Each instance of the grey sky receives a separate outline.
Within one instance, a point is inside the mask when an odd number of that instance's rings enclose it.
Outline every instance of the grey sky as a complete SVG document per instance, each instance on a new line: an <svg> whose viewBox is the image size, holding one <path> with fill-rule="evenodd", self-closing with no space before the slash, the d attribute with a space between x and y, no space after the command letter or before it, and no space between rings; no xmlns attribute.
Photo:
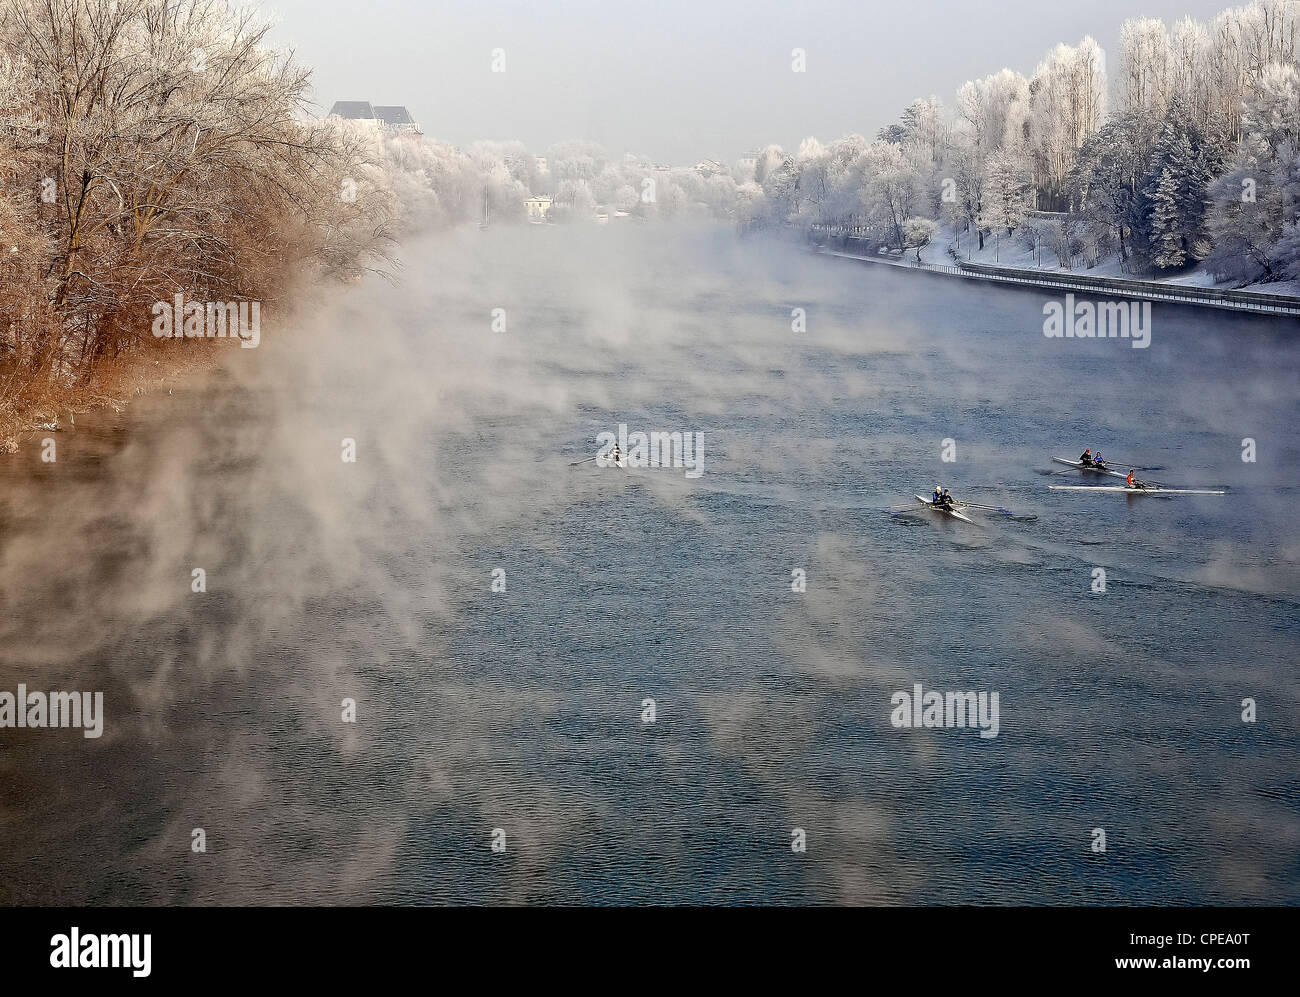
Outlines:
<svg viewBox="0 0 1300 997"><path fill-rule="evenodd" d="M407 105L428 135L462 145L476 138L521 139L538 154L552 142L572 138L595 138L614 153L630 151L677 164L709 157L730 161L746 150L774 141L790 148L810 134L825 141L853 131L871 136L915 97L935 93L948 103L960 82L1009 66L1028 74L1051 45L1092 34L1112 58L1122 20L1135 16L1204 19L1233 4L1228 0L1097 0L1061 5L1048 0L792 0L653 0L457 0L453 2L273 0L262 5L282 19L274 37L297 48L300 61L315 67L315 99L327 109L338 98ZM791 72L791 49L807 50L807 73ZM505 49L506 73L491 73L490 52Z"/></svg>

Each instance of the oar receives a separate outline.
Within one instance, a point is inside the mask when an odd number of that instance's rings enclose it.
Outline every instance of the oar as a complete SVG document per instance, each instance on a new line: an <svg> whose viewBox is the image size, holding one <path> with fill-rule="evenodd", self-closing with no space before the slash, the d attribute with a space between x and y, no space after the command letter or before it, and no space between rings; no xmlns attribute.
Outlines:
<svg viewBox="0 0 1300 997"><path fill-rule="evenodd" d="M1111 465L1121 465L1132 468L1135 470L1158 470L1163 469L1160 467L1144 466L1137 463L1121 459L1106 457L1107 468L1111 468Z"/></svg>
<svg viewBox="0 0 1300 997"><path fill-rule="evenodd" d="M1011 515L1013 511L1000 507L996 507L974 503L959 501L958 504L965 507L978 510L994 512Z"/></svg>
<svg viewBox="0 0 1300 997"><path fill-rule="evenodd" d="M569 466L576 466L592 461L596 460L601 455L597 455L580 461L570 462Z"/></svg>

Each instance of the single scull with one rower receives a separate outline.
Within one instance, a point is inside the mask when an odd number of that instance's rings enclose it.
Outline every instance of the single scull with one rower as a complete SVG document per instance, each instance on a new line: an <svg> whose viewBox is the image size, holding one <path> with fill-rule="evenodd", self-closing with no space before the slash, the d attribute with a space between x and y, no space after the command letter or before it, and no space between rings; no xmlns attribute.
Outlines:
<svg viewBox="0 0 1300 997"><path fill-rule="evenodd" d="M1186 494L1219 495L1227 494L1225 490L1167 488L1155 486L1133 488L1126 486L1067 486L1049 485L1049 489L1088 492L1117 493L1125 493L1133 495L1150 494Z"/></svg>

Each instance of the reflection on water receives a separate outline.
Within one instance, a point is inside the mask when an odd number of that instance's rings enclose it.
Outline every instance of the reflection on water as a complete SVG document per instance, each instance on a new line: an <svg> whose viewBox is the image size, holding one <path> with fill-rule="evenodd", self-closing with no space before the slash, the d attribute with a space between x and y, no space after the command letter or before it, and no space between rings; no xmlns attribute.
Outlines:
<svg viewBox="0 0 1300 997"><path fill-rule="evenodd" d="M1156 307L1152 348L1043 338L1041 295L869 270L711 231L530 229L446 236L409 249L407 283L338 294L254 351L234 351L219 376L58 434L58 462L42 464L37 439L0 466L0 689L103 690L105 734L0 729L0 900L6 903L499 902L1295 903L1300 900L1297 647L1300 553L1291 513L1297 485L1297 346L1289 325ZM1132 499L1049 492L1048 457L1087 445L1165 465L1153 478L1231 488L1230 496ZM705 434L705 474L569 466L617 425ZM891 728L890 696L919 682L929 689L999 691L1000 734ZM884 511L938 482L1023 515L976 526ZM1245 436L1258 440L1258 463L1239 459ZM791 309L806 309L808 332L791 333ZM1246 697L1258 701L1259 722L1240 722ZM1091 592L1093 568L1107 569L1107 592ZM957 462L939 460L942 439L956 440ZM357 723L340 722L343 700L356 700ZM193 829L205 829L207 853L191 852ZM806 831L807 853L791 851L793 828ZM341 461L343 439L356 440L357 463ZM1106 854L1090 850L1096 827L1107 831ZM193 569L206 571L206 593L191 592Z"/></svg>

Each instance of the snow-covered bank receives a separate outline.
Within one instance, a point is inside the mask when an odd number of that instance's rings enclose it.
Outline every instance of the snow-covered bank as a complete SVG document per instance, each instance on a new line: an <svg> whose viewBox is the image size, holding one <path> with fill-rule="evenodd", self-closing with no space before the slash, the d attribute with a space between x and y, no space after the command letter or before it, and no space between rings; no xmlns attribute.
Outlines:
<svg viewBox="0 0 1300 997"><path fill-rule="evenodd" d="M1092 268L1077 262L1072 266L1065 266L1050 249L1044 247L1032 252L1016 240L987 235L984 250L979 249L974 238L965 234L958 240L948 236L920 249L920 262L938 265L953 265L958 262L1025 270L1041 270L1046 274L1113 278L1125 280L1140 280L1144 282L1223 290L1240 290L1300 297L1300 281L1262 282L1241 285L1230 282L1219 282L1203 268L1168 277L1154 277L1129 273L1121 264L1117 254L1104 255ZM918 253L913 249L903 255L902 262L915 261Z"/></svg>
<svg viewBox="0 0 1300 997"><path fill-rule="evenodd" d="M829 256L968 280L990 281L1059 292L1081 292L1090 297L1110 294L1120 298L1155 301L1277 316L1300 317L1300 297L1230 289L1207 288L1169 282L1135 280L1125 276L1086 274L1059 268L1015 268L1002 264L985 264L950 258L936 262L917 261L915 249L901 256L889 251L875 251L856 240L847 240L847 245L840 241L811 243L812 251Z"/></svg>

